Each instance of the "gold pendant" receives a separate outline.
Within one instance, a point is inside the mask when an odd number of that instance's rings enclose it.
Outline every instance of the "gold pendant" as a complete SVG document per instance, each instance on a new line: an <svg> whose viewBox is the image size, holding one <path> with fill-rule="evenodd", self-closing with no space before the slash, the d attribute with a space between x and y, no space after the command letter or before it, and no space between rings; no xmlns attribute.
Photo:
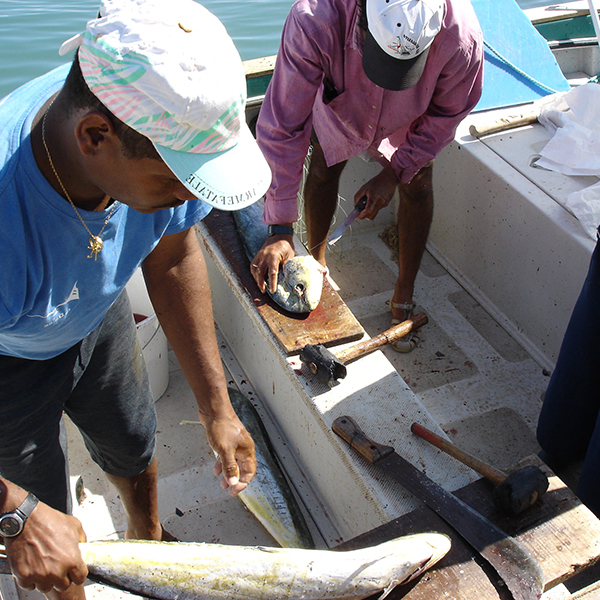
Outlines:
<svg viewBox="0 0 600 600"><path fill-rule="evenodd" d="M91 236L90 238L88 247L91 251L87 258L91 258L93 254L94 261L96 261L98 253L102 250L103 246L103 240L98 236Z"/></svg>

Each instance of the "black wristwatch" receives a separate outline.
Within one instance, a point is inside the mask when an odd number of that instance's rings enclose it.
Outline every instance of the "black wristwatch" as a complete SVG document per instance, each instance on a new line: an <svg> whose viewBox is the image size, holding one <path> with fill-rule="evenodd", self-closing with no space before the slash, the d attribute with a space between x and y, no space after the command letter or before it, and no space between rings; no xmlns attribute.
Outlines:
<svg viewBox="0 0 600 600"><path fill-rule="evenodd" d="M27 519L38 503L38 498L29 493L21 505L12 511L6 512L0 515L0 536L7 538L13 538L19 535L23 530Z"/></svg>
<svg viewBox="0 0 600 600"><path fill-rule="evenodd" d="M270 237L274 235L293 235L294 231L293 227L286 225L268 225L268 236Z"/></svg>

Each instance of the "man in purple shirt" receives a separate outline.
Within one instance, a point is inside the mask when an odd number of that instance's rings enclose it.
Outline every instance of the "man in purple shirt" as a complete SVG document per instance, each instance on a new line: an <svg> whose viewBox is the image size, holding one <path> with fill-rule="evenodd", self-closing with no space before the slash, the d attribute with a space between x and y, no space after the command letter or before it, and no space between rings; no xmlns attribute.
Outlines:
<svg viewBox="0 0 600 600"><path fill-rule="evenodd" d="M326 237L336 208L339 178L348 158L362 154L381 163L383 169L355 193L355 203L365 195L368 203L358 218L374 219L380 210L388 205L398 187L401 199L398 218L399 250L399 275L390 304L394 324L412 314L414 283L428 236L433 211L432 160L452 140L458 123L474 108L481 94L483 74L483 37L475 14L468 0L296 0L285 24L275 68L257 123L257 139L274 175L265 199L264 221L271 226L269 237L251 264L253 275L263 292L266 275L273 286L279 266L293 256L292 223L297 220L297 195L309 142L314 144L304 193L308 246L314 257L325 267ZM407 352L416 346L419 337L413 333L394 345L397 350Z"/></svg>

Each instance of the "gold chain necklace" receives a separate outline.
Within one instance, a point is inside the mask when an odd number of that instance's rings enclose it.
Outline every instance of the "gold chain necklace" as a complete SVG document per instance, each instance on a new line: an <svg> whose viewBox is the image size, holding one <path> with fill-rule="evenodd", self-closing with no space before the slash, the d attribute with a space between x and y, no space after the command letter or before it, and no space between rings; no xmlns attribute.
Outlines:
<svg viewBox="0 0 600 600"><path fill-rule="evenodd" d="M94 235L90 230L69 195L58 174L52 160L46 140L45 129L46 117L52 104L51 104L44 114L42 121L42 139L51 168L64 194L76 213L79 219L90 236L88 248L92 252L86 257L90 259L93 255L94 260L97 260L97 256L103 247L103 242L100 236L108 223L116 207L116 202L112 207L110 212L106 218L98 234Z"/></svg>

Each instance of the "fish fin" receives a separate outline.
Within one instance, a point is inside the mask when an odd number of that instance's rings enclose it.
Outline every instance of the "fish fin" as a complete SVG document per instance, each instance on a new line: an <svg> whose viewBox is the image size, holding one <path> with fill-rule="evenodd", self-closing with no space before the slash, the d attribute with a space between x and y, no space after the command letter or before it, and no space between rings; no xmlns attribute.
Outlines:
<svg viewBox="0 0 600 600"><path fill-rule="evenodd" d="M255 547L261 551L271 553L278 553L284 551L284 548L272 547L260 546Z"/></svg>
<svg viewBox="0 0 600 600"><path fill-rule="evenodd" d="M383 591L382 595L377 599L379 600L384 600L392 591L395 587L401 583L399 580L392 580L389 584Z"/></svg>
<svg viewBox="0 0 600 600"><path fill-rule="evenodd" d="M430 558L422 563L415 571L402 581L397 581L395 585L405 584L417 578L437 562L440 559L433 560Z"/></svg>

